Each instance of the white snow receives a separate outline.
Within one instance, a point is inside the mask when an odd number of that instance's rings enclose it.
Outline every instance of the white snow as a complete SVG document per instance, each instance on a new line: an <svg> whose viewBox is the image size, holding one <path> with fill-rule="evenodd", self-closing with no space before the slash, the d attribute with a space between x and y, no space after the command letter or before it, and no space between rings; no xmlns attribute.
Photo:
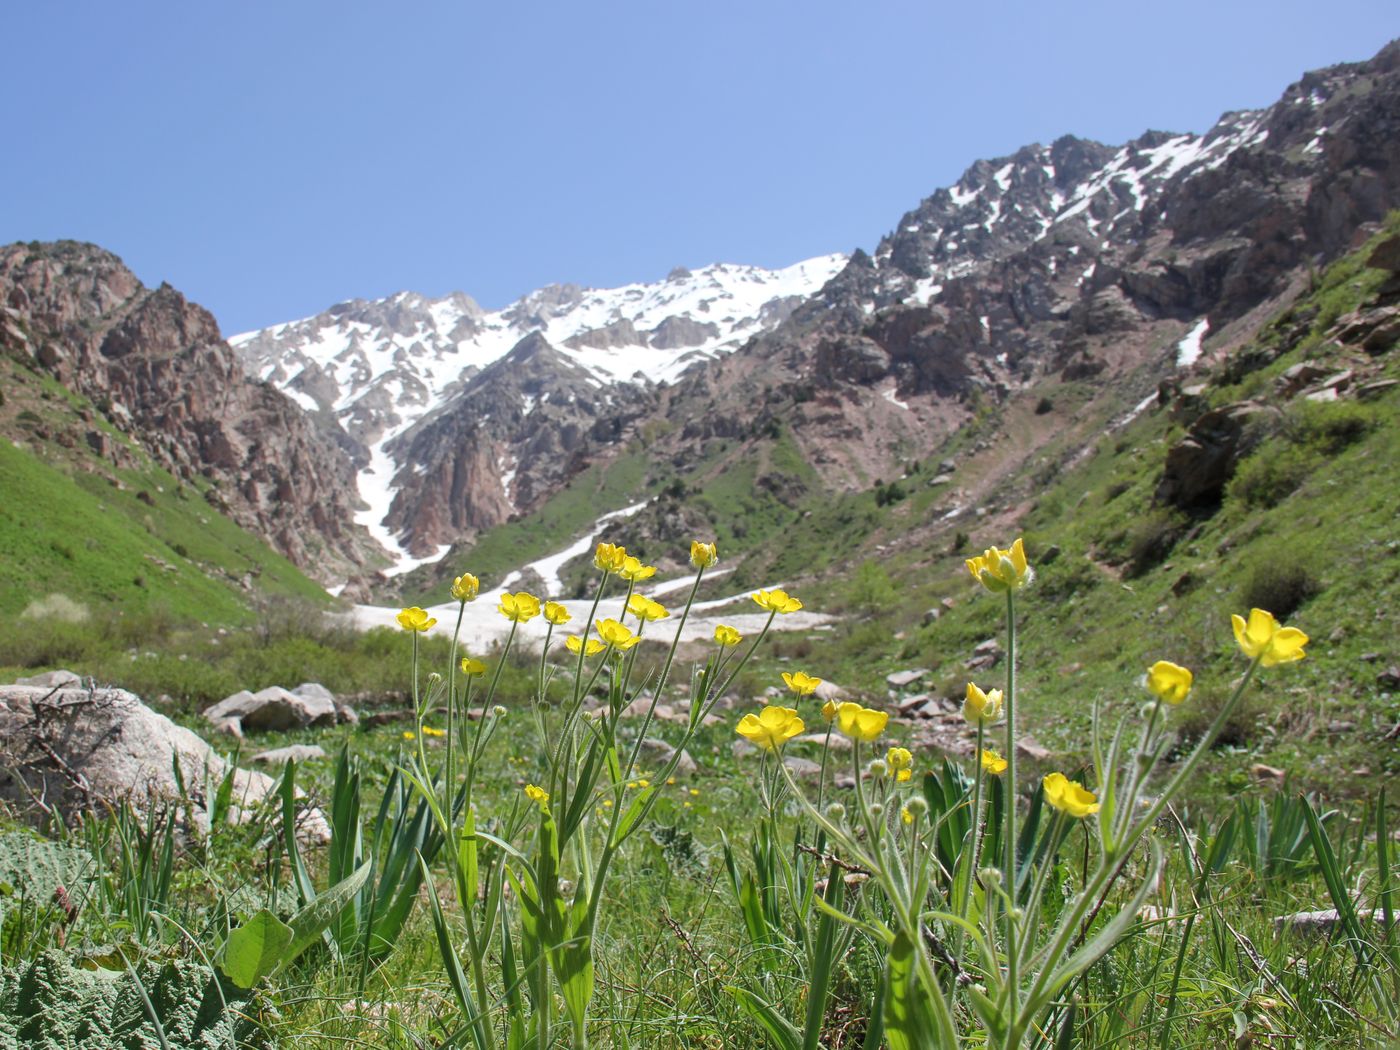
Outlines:
<svg viewBox="0 0 1400 1050"><path fill-rule="evenodd" d="M393 575L424 562L410 557L383 523L396 491L394 480L398 467L384 446L459 391L465 372L489 367L533 331L541 333L554 349L586 370L586 382L600 389L624 381L672 382L698 361L731 351L776 322L777 314L764 309L784 299L811 296L846 265L847 256L831 253L776 270L721 263L700 268L683 277L610 289L542 289L498 311L479 312L459 292L433 301L415 293L399 293L379 303L355 302L318 316L234 336L228 341L250 358L250 367L265 378L295 376L312 364L323 370L340 390L333 409L342 420L361 415L390 423L370 447L370 462L358 477L360 497L368 507L354 516L394 558ZM625 346L572 348L564 344L574 337L621 322L630 322L638 338ZM651 333L669 317L705 326L694 344L663 349L650 345ZM386 305L419 313L406 333L375 320ZM291 388L287 377L275 383L304 408L315 409L315 400ZM528 396L522 410L528 415L537 405Z"/></svg>
<svg viewBox="0 0 1400 1050"><path fill-rule="evenodd" d="M534 570L544 582L544 597L555 597L563 590L563 584L558 573L564 564L590 549L599 530L608 522L632 516L646 506L648 502L644 501L601 516L580 539L562 550L524 566L522 571Z"/></svg>
<svg viewBox="0 0 1400 1050"><path fill-rule="evenodd" d="M908 403L900 400L897 396L897 388L893 386L881 392L882 396L885 400L899 408L908 411L909 407Z"/></svg>
<svg viewBox="0 0 1400 1050"><path fill-rule="evenodd" d="M971 190L964 190L959 184L947 190L955 206L961 208L971 203L981 192L981 188L975 188Z"/></svg>
<svg viewBox="0 0 1400 1050"><path fill-rule="evenodd" d="M1010 183L1010 176L1014 168L1014 162L1009 162L994 173L993 177L999 188L1004 192L1009 189Z"/></svg>
<svg viewBox="0 0 1400 1050"><path fill-rule="evenodd" d="M1203 318L1197 323L1177 345L1176 365L1180 368L1188 368L1200 358L1202 351L1202 342L1209 329L1209 319Z"/></svg>

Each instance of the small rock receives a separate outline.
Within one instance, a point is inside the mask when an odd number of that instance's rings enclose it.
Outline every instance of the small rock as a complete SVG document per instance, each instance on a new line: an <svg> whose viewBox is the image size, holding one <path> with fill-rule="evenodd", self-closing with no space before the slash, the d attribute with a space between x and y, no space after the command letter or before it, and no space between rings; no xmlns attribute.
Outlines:
<svg viewBox="0 0 1400 1050"><path fill-rule="evenodd" d="M817 687L813 695L817 699L824 702L830 700L842 700L848 696L847 690L833 682L823 680Z"/></svg>
<svg viewBox="0 0 1400 1050"><path fill-rule="evenodd" d="M1359 661L1370 663L1378 661L1381 657L1380 652L1366 652L1359 656Z"/></svg>
<svg viewBox="0 0 1400 1050"><path fill-rule="evenodd" d="M389 724L413 720L415 712L411 709L393 709L395 710L375 711L363 717L362 722L366 728L378 727Z"/></svg>
<svg viewBox="0 0 1400 1050"><path fill-rule="evenodd" d="M336 707L336 720L337 724L341 724L358 725L360 718L356 709L348 705L337 702Z"/></svg>
<svg viewBox="0 0 1400 1050"><path fill-rule="evenodd" d="M942 609L936 607L930 609L925 612L922 618L922 625L929 626L938 621L942 614Z"/></svg>
<svg viewBox="0 0 1400 1050"><path fill-rule="evenodd" d="M1342 922L1336 909L1327 909L1315 911L1298 912L1276 917L1272 920L1279 931L1308 935L1328 934ZM1375 913L1371 910L1357 909L1357 918L1363 922L1373 921Z"/></svg>
<svg viewBox="0 0 1400 1050"><path fill-rule="evenodd" d="M835 752L849 752L853 746L850 739L839 733L831 733L829 743L825 732L807 734L793 739L792 744L808 744L820 747L824 746L829 750Z"/></svg>
<svg viewBox="0 0 1400 1050"><path fill-rule="evenodd" d="M1262 785L1279 787L1283 785L1287 777L1286 771L1260 763L1252 764L1248 770L1250 777Z"/></svg>
<svg viewBox="0 0 1400 1050"><path fill-rule="evenodd" d="M1345 640L1346 636L1346 632L1344 628L1339 625L1332 630L1328 636L1328 641L1333 644L1337 644Z"/></svg>
<svg viewBox="0 0 1400 1050"><path fill-rule="evenodd" d="M293 761L300 763L310 760L327 758L327 753L318 745L308 745L298 744L265 751L252 756L251 761L258 763L269 765L281 766Z"/></svg>
<svg viewBox="0 0 1400 1050"><path fill-rule="evenodd" d="M892 688L901 689L921 679L931 672L925 668L919 668L895 672L888 674L885 679L886 683Z"/></svg>
<svg viewBox="0 0 1400 1050"><path fill-rule="evenodd" d="M1016 747L1018 755L1032 760L1043 761L1051 757L1052 753L1032 737L1026 736L1017 741Z"/></svg>
<svg viewBox="0 0 1400 1050"><path fill-rule="evenodd" d="M994 638L988 638L974 647L973 652L974 656L980 656L988 654L994 654L1000 652L1000 644L998 639Z"/></svg>
<svg viewBox="0 0 1400 1050"><path fill-rule="evenodd" d="M642 741L641 751L658 769L667 765L676 754L676 749L665 741L658 738L648 737ZM682 752L674 771L679 775L689 776L698 773L698 764L688 752Z"/></svg>
<svg viewBox="0 0 1400 1050"><path fill-rule="evenodd" d="M929 705L931 697L927 692L910 696L900 701L897 706L899 714L904 717L910 717L915 712Z"/></svg>
<svg viewBox="0 0 1400 1050"><path fill-rule="evenodd" d="M1379 673L1376 678L1377 684L1384 688L1395 688L1400 687L1400 666L1392 665L1385 670Z"/></svg>
<svg viewBox="0 0 1400 1050"><path fill-rule="evenodd" d="M731 745L731 753L736 759L757 752L756 746L744 739L735 739Z"/></svg>
<svg viewBox="0 0 1400 1050"><path fill-rule="evenodd" d="M783 758L784 764L794 776L806 779L814 779L820 775L821 767L819 763L799 756L789 755Z"/></svg>

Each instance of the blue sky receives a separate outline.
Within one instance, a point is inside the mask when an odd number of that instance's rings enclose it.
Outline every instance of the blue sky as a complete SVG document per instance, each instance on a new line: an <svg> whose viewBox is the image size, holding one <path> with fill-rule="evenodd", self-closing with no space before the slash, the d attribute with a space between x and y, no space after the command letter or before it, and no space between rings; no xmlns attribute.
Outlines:
<svg viewBox="0 0 1400 1050"><path fill-rule="evenodd" d="M129 3L31 3L10 5L1 116L7 148L0 164L0 242L64 237L94 241L118 253L148 285L166 280L213 311L228 334L318 312L336 301L412 289L436 296L460 288L492 308L551 281L603 286L660 278L673 266L725 261L778 266L823 253L871 246L925 195L954 181L970 162L1071 133L1117 144L1148 129L1204 131L1223 110L1267 105L1306 69L1368 58L1400 30L1394 0L1248 3L976 3L726 0L703 3L502 3L285 0L134 0Z"/></svg>

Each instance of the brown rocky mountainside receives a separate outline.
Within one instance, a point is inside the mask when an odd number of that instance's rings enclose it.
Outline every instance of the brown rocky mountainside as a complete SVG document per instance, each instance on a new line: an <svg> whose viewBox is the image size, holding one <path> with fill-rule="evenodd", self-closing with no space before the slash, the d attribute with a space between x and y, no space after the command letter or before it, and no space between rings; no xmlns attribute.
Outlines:
<svg viewBox="0 0 1400 1050"><path fill-rule="evenodd" d="M934 451L959 425L1031 391L1081 404L1109 392L1130 405L1190 361L1179 344L1208 338L1207 356L1252 335L1261 320L1304 285L1318 267L1359 243L1400 201L1400 41L1370 60L1309 73L1266 110L1228 113L1204 137L1151 132L1118 149L1070 137L971 166L955 186L938 191L904 216L872 253L856 252L844 270L782 324L728 357L699 366L663 394L661 412L684 424L670 433L666 452L695 459L705 448L763 432L770 419L783 422L828 485L856 489L899 474L903 463ZM1036 450L1033 438L1015 453L1024 459Z"/></svg>
<svg viewBox="0 0 1400 1050"><path fill-rule="evenodd" d="M5 315L0 331L0 350L45 370L70 389L89 398L110 421L180 479L210 481L209 502L293 560L310 575L328 582L373 562L376 548L366 531L352 523L357 500L353 464L298 406L270 385L249 379L211 314L169 286L147 289L116 255L92 245L68 241L48 244L16 244L0 248L0 303ZM103 436L94 430L95 451L107 457L118 453L101 447Z"/></svg>

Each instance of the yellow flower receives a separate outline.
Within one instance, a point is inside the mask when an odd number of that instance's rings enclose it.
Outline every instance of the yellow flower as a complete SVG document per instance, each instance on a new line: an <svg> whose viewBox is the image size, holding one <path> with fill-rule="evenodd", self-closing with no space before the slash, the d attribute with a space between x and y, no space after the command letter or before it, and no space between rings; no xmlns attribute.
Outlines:
<svg viewBox="0 0 1400 1050"><path fill-rule="evenodd" d="M404 730L401 737L405 740L412 740L416 739L416 735L413 731L409 730Z"/></svg>
<svg viewBox="0 0 1400 1050"><path fill-rule="evenodd" d="M1095 795L1077 782L1070 781L1061 773L1056 772L1046 776L1043 780L1043 790L1045 799L1054 807L1075 818L1081 818L1099 812L1100 806Z"/></svg>
<svg viewBox="0 0 1400 1050"><path fill-rule="evenodd" d="M782 678L790 690L800 696L812 695L823 680L811 676L801 671L794 673L782 672Z"/></svg>
<svg viewBox="0 0 1400 1050"><path fill-rule="evenodd" d="M882 734L888 720L888 713L866 708L855 702L843 702L837 708L837 726L842 733L849 737L866 742L873 742Z"/></svg>
<svg viewBox="0 0 1400 1050"><path fill-rule="evenodd" d="M1008 761L995 751L988 749L982 749L980 756L980 761L983 770L993 775L1001 775L1008 767Z"/></svg>
<svg viewBox="0 0 1400 1050"><path fill-rule="evenodd" d="M487 665L482 661L469 657L463 657L460 664L461 669L463 673L469 676L479 676L484 675L487 671Z"/></svg>
<svg viewBox="0 0 1400 1050"><path fill-rule="evenodd" d="M637 782L637 786L640 788L646 788L650 786L650 781L646 778L640 778Z"/></svg>
<svg viewBox="0 0 1400 1050"><path fill-rule="evenodd" d="M639 582L654 576L657 570L655 566L644 565L638 558L629 555L625 557L622 567L618 574L624 579L633 582Z"/></svg>
<svg viewBox="0 0 1400 1050"><path fill-rule="evenodd" d="M1262 666L1269 667L1302 659L1306 655L1303 648L1309 639L1302 631L1291 627L1279 627L1275 617L1265 610L1255 608L1250 611L1248 621L1238 615L1232 615L1232 623L1235 637L1243 653L1251 659L1259 659Z"/></svg>
<svg viewBox="0 0 1400 1050"><path fill-rule="evenodd" d="M1169 704L1178 704L1185 700L1192 687L1193 675L1190 670L1165 660L1158 660L1147 671L1146 684L1148 690Z"/></svg>
<svg viewBox="0 0 1400 1050"><path fill-rule="evenodd" d="M738 630L731 626L721 624L716 626L714 633L714 639L722 647L739 645L743 637Z"/></svg>
<svg viewBox="0 0 1400 1050"><path fill-rule="evenodd" d="M401 610L397 615L397 620L402 628L412 631L425 632L435 625L437 621L435 617L430 617L426 611L416 606Z"/></svg>
<svg viewBox="0 0 1400 1050"><path fill-rule="evenodd" d="M550 624L560 625L569 621L572 617L566 607L560 603L552 601L547 601L544 606L544 617Z"/></svg>
<svg viewBox="0 0 1400 1050"><path fill-rule="evenodd" d="M823 705L822 710L822 714L825 720L830 723L837 717L840 705L835 699L828 699Z"/></svg>
<svg viewBox="0 0 1400 1050"><path fill-rule="evenodd" d="M620 650L627 650L639 643L640 637L634 634L630 629L616 620L610 618L595 622L596 629L601 639L607 645Z"/></svg>
<svg viewBox="0 0 1400 1050"><path fill-rule="evenodd" d="M472 601L478 596L480 584L478 577L467 572L462 575L454 578L451 589L451 596L460 602L467 602Z"/></svg>
<svg viewBox="0 0 1400 1050"><path fill-rule="evenodd" d="M602 804L604 808L613 808L613 800L609 798L603 800Z"/></svg>
<svg viewBox="0 0 1400 1050"><path fill-rule="evenodd" d="M995 722L1000 715L1003 699L1001 690L994 689L986 693L973 683L967 683L966 696L962 711L965 720L973 725L981 724L986 725Z"/></svg>
<svg viewBox="0 0 1400 1050"><path fill-rule="evenodd" d="M693 566L700 569L712 567L718 561L716 545L714 542L706 543L697 540L691 543L690 557Z"/></svg>
<svg viewBox="0 0 1400 1050"><path fill-rule="evenodd" d="M775 753L789 740L798 735L804 730L805 724L794 709L769 705L756 715L752 713L747 714L738 722L737 733L755 744Z"/></svg>
<svg viewBox="0 0 1400 1050"><path fill-rule="evenodd" d="M803 607L801 601L794 597L790 596L783 590L776 589L771 591L761 590L755 593L752 597L755 602L766 611L785 614L797 611Z"/></svg>
<svg viewBox="0 0 1400 1050"><path fill-rule="evenodd" d="M521 591L513 595L508 593L502 595L498 609L507 619L520 623L529 621L540 613L540 600L528 592Z"/></svg>
<svg viewBox="0 0 1400 1050"><path fill-rule="evenodd" d="M903 823L907 825L913 824L914 816L910 809L905 805L901 810L900 816Z"/></svg>
<svg viewBox="0 0 1400 1050"><path fill-rule="evenodd" d="M424 726L421 731L425 737L440 738L446 735L444 730L429 726Z"/></svg>
<svg viewBox="0 0 1400 1050"><path fill-rule="evenodd" d="M901 747L890 747L887 752L886 763L888 775L900 783L910 781L912 774L912 754L908 749Z"/></svg>
<svg viewBox="0 0 1400 1050"><path fill-rule="evenodd" d="M538 786L533 784L527 784L523 791L530 800L538 804L543 808L547 807L550 797L550 793Z"/></svg>
<svg viewBox="0 0 1400 1050"><path fill-rule="evenodd" d="M1031 581L1033 574L1027 563L1022 540L1018 537L1008 551L993 547L986 550L983 555L964 561L972 577L989 590L996 592L1003 592L1022 587Z"/></svg>
<svg viewBox="0 0 1400 1050"><path fill-rule="evenodd" d="M634 594L628 599L627 610L640 621L653 621L668 617L669 613L661 604L641 595Z"/></svg>
<svg viewBox="0 0 1400 1050"><path fill-rule="evenodd" d="M689 788L689 794L693 797L699 797L701 793L700 789L696 788Z"/></svg>
<svg viewBox="0 0 1400 1050"><path fill-rule="evenodd" d="M592 656L602 652L606 649L606 645L597 639L589 638L586 643L586 656ZM566 648L572 653L577 654L584 645L583 639L578 636L568 636L565 641Z"/></svg>
<svg viewBox="0 0 1400 1050"><path fill-rule="evenodd" d="M607 543L599 543L596 549L595 556L595 566L606 573L617 574L623 570L627 556L625 548Z"/></svg>

